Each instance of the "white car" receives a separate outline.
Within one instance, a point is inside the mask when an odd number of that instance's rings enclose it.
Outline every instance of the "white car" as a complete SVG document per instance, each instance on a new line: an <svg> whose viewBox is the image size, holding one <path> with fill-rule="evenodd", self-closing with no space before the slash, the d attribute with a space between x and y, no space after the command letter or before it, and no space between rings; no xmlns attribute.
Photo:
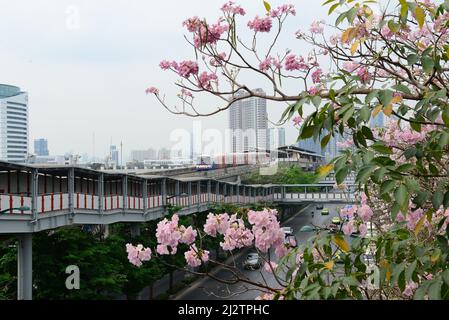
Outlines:
<svg viewBox="0 0 449 320"><path fill-rule="evenodd" d="M282 229L286 237L287 236L293 235L293 229L290 227L283 227Z"/></svg>

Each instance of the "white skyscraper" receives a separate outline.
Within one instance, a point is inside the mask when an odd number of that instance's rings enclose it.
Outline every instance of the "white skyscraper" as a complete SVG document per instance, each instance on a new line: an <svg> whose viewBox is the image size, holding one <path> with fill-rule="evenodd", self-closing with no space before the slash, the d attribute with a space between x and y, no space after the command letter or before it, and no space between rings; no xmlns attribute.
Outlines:
<svg viewBox="0 0 449 320"><path fill-rule="evenodd" d="M276 150L280 147L286 146L285 132L285 128L270 128L269 130L270 136L269 134L270 139L269 140L270 150Z"/></svg>
<svg viewBox="0 0 449 320"><path fill-rule="evenodd" d="M28 128L28 95L26 92L22 92L19 87L0 84L0 160L18 163L23 163L26 161L28 154L28 138L29 133Z"/></svg>
<svg viewBox="0 0 449 320"><path fill-rule="evenodd" d="M267 104L266 99L254 97L250 97L236 102L229 108L229 126L231 133L231 152L246 152L263 151L269 149L269 138L267 114ZM236 97L241 97L247 94L243 91L236 94ZM253 90L260 94L265 95L265 92L261 89Z"/></svg>

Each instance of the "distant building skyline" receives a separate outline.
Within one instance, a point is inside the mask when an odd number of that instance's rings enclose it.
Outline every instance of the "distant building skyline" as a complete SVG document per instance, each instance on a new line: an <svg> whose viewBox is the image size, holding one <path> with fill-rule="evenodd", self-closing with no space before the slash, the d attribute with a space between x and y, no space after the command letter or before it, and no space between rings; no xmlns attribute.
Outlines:
<svg viewBox="0 0 449 320"><path fill-rule="evenodd" d="M119 164L119 151L115 145L111 145L110 148L110 155L111 161L117 165Z"/></svg>
<svg viewBox="0 0 449 320"><path fill-rule="evenodd" d="M250 152L261 150L265 150L269 149L269 136L268 127L267 104L266 99L257 97L248 97L232 104L229 109L229 128L231 131L231 153ZM259 88L253 91L261 95L265 95L265 91ZM234 96L239 97L243 97L248 93L241 91Z"/></svg>
<svg viewBox="0 0 449 320"><path fill-rule="evenodd" d="M28 93L22 91L19 87L5 84L0 84L0 160L2 160L17 163L25 163L28 157L29 147L29 122L28 97Z"/></svg>
<svg viewBox="0 0 449 320"><path fill-rule="evenodd" d="M39 139L35 139L34 142L34 153L38 156L49 156L48 141L47 139L41 138Z"/></svg>
<svg viewBox="0 0 449 320"><path fill-rule="evenodd" d="M269 131L269 142L270 150L276 150L280 147L286 146L286 139L285 128L270 128Z"/></svg>

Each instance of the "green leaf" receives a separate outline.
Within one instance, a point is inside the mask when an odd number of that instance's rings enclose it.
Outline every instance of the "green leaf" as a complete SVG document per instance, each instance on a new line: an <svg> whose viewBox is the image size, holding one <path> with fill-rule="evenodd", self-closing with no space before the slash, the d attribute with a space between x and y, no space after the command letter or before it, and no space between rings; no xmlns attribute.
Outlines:
<svg viewBox="0 0 449 320"><path fill-rule="evenodd" d="M415 13L416 19L420 28L422 28L424 24L425 20L425 13L423 9L419 6L416 6Z"/></svg>
<svg viewBox="0 0 449 320"><path fill-rule="evenodd" d="M438 210L441 206L443 203L444 197L444 193L440 191L436 191L433 196L432 199L432 203L435 210Z"/></svg>
<svg viewBox="0 0 449 320"><path fill-rule="evenodd" d="M444 197L443 204L443 205L445 209L449 208L449 191L447 192L446 193Z"/></svg>
<svg viewBox="0 0 449 320"><path fill-rule="evenodd" d="M437 278L434 282L429 288L428 295L429 293L429 299L432 300L441 300L441 289L443 282Z"/></svg>
<svg viewBox="0 0 449 320"><path fill-rule="evenodd" d="M419 61L420 61L420 56L416 54L409 54L411 55L407 56L407 60L409 65L411 66L415 64Z"/></svg>
<svg viewBox="0 0 449 320"><path fill-rule="evenodd" d="M402 184L396 189L395 194L395 198L399 205L402 207L406 205L408 201L408 194L407 189L405 185Z"/></svg>
<svg viewBox="0 0 449 320"><path fill-rule="evenodd" d="M410 89L406 86L401 84L398 84L392 87L392 88L400 92L407 94L411 94L411 93Z"/></svg>
<svg viewBox="0 0 449 320"><path fill-rule="evenodd" d="M371 113L370 109L366 106L365 106L360 109L360 116L363 122L364 121L366 122L369 121L371 114Z"/></svg>
<svg viewBox="0 0 449 320"><path fill-rule="evenodd" d="M415 271L417 266L417 262L416 260L410 264L407 268L405 272L405 278L407 282L410 282L412 279L413 274Z"/></svg>
<svg viewBox="0 0 449 320"><path fill-rule="evenodd" d="M376 168L374 165L369 165L362 167L362 169L358 172L356 180L358 182L365 182L371 174Z"/></svg>
<svg viewBox="0 0 449 320"><path fill-rule="evenodd" d="M417 153L417 149L414 147L407 149L404 153L404 157L408 160L415 156Z"/></svg>
<svg viewBox="0 0 449 320"><path fill-rule="evenodd" d="M396 184L396 182L392 180L388 180L384 182L383 182L381 186L380 191L381 195L389 193L393 190Z"/></svg>
<svg viewBox="0 0 449 320"><path fill-rule="evenodd" d="M423 71L428 74L432 74L435 67L435 63L433 59L427 56L423 56L421 60L423 67Z"/></svg>
<svg viewBox="0 0 449 320"><path fill-rule="evenodd" d="M321 148L324 149L328 144L332 136L333 135L329 134L328 135L324 137L321 141Z"/></svg>
<svg viewBox="0 0 449 320"><path fill-rule="evenodd" d="M319 96L314 96L312 99L312 101L313 105L317 108L319 108L322 102L322 98Z"/></svg>
<svg viewBox="0 0 449 320"><path fill-rule="evenodd" d="M425 190L421 190L423 191L419 191L413 201L418 207L422 207L427 201L430 197L431 196L430 192L429 192Z"/></svg>
<svg viewBox="0 0 449 320"><path fill-rule="evenodd" d="M366 138L367 139L374 141L374 139L375 141L374 136L372 132L371 129L365 126L362 127L362 132L363 134Z"/></svg>
<svg viewBox="0 0 449 320"><path fill-rule="evenodd" d="M266 1L264 1L264 5L267 12L270 12L271 10L271 5Z"/></svg>
<svg viewBox="0 0 449 320"><path fill-rule="evenodd" d="M379 144L373 144L372 147L375 151L380 152L378 153L386 154L390 155L393 154L393 151L391 147L387 147L387 146Z"/></svg>
<svg viewBox="0 0 449 320"><path fill-rule="evenodd" d="M393 91L389 90L381 90L379 94L379 102L385 107L389 106L391 103L393 99L393 95L394 95Z"/></svg>
<svg viewBox="0 0 449 320"><path fill-rule="evenodd" d="M379 90L374 90L368 94L365 98L365 103L368 104L373 100L373 99L378 97Z"/></svg>
<svg viewBox="0 0 449 320"><path fill-rule="evenodd" d="M340 6L340 4L338 3L334 4L330 7L328 14L329 15L330 15L334 12L336 8Z"/></svg>
<svg viewBox="0 0 449 320"><path fill-rule="evenodd" d="M345 180L349 172L349 168L346 166L336 172L335 176L337 184L342 184Z"/></svg>

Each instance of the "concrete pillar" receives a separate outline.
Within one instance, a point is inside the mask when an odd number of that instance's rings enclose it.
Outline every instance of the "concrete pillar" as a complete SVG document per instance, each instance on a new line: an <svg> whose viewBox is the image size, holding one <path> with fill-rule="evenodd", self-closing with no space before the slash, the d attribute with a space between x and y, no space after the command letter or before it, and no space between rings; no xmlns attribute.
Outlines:
<svg viewBox="0 0 449 320"><path fill-rule="evenodd" d="M211 201L211 182L212 181L208 180L207 185L207 192L208 194L207 199L209 200L207 200L209 204Z"/></svg>
<svg viewBox="0 0 449 320"><path fill-rule="evenodd" d="M103 200L104 196L104 175L105 174L101 173L98 178L98 183L97 187L98 191L98 198L99 204L98 202L99 213L102 214L104 210L104 204Z"/></svg>
<svg viewBox="0 0 449 320"><path fill-rule="evenodd" d="M70 168L68 174L68 186L69 206L69 212L72 216L73 215L75 214L74 205L75 184L75 173L74 168Z"/></svg>
<svg viewBox="0 0 449 320"><path fill-rule="evenodd" d="M32 234L19 234L18 237L18 249L17 253L18 263L17 261L18 269L18 283L17 287L18 293L18 300L32 300Z"/></svg>
<svg viewBox="0 0 449 320"><path fill-rule="evenodd" d="M124 175L126 176L122 176L122 186L123 210L125 212L129 209L128 206L128 176Z"/></svg>
<svg viewBox="0 0 449 320"><path fill-rule="evenodd" d="M190 182L188 182L188 202L189 208L192 204L192 183Z"/></svg>
<svg viewBox="0 0 449 320"><path fill-rule="evenodd" d="M162 205L165 206L167 205L167 188L166 190L167 184L166 179L164 179L162 180L161 191L162 201Z"/></svg>
<svg viewBox="0 0 449 320"><path fill-rule="evenodd" d="M147 183L148 183L146 179L143 179L142 182L142 187L143 205L143 211L146 212L148 208L148 188Z"/></svg>
<svg viewBox="0 0 449 320"><path fill-rule="evenodd" d="M198 181L197 184L197 190L198 206L200 206L201 198L201 181Z"/></svg>
<svg viewBox="0 0 449 320"><path fill-rule="evenodd" d="M175 193L176 197L176 204L179 205L180 205L180 181L176 181Z"/></svg>
<svg viewBox="0 0 449 320"><path fill-rule="evenodd" d="M138 223L135 223L131 224L131 236L134 237L139 237L141 234L141 225Z"/></svg>
<svg viewBox="0 0 449 320"><path fill-rule="evenodd" d="M37 221L39 216L38 213L37 203L38 195L38 171L37 169L33 169L31 175L32 175L31 180L31 198L32 196L31 203L31 209L34 221Z"/></svg>

